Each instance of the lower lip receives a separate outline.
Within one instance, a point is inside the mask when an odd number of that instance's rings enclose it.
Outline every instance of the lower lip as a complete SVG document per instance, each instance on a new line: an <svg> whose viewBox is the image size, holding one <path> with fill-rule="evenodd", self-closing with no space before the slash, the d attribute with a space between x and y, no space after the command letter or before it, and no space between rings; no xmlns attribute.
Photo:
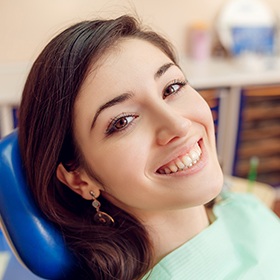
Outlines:
<svg viewBox="0 0 280 280"><path fill-rule="evenodd" d="M201 151L201 155L199 160L196 164L189 168L186 168L180 171L174 173L166 174L161 174L157 173L157 175L170 176L174 177L175 176L185 176L194 174L200 172L205 166L207 162L207 157L205 149L203 145L203 141L201 140L199 140L198 144L199 144Z"/></svg>

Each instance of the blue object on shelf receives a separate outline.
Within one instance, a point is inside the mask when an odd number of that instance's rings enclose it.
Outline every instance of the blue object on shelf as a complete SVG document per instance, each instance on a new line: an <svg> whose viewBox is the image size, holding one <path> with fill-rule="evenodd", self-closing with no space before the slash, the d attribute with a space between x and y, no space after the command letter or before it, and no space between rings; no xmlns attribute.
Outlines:
<svg viewBox="0 0 280 280"><path fill-rule="evenodd" d="M237 55L247 52L259 54L264 55L272 55L274 51L275 41L275 32L274 28L270 27L266 27L260 26L261 27L254 26L250 27L246 27L233 27L231 31L232 33L232 38L233 42L232 47L232 54Z"/></svg>

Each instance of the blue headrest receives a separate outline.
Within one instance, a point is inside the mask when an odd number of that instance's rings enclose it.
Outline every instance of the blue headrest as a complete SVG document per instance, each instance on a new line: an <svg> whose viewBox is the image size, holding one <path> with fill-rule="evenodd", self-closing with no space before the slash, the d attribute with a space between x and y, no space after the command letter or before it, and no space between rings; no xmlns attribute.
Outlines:
<svg viewBox="0 0 280 280"><path fill-rule="evenodd" d="M36 205L26 183L25 176L22 167L18 143L18 134L16 130L0 141L0 216L2 220L2 226L5 234L13 248L12 248L24 264L35 274L43 278L52 279L69 279L75 266L75 262L74 258L66 246L61 234L54 225L47 220Z"/></svg>

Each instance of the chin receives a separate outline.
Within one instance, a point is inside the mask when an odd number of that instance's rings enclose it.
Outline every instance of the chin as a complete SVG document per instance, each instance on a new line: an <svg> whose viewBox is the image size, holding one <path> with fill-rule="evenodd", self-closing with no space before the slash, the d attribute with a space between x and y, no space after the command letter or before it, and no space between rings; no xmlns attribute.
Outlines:
<svg viewBox="0 0 280 280"><path fill-rule="evenodd" d="M208 196L206 200L208 200L204 202L207 203L217 197L220 193L223 187L224 181L224 177L221 168L219 168L214 176L211 177L213 178L212 182L206 182L207 185L208 183L208 187L207 189L208 193L207 197Z"/></svg>

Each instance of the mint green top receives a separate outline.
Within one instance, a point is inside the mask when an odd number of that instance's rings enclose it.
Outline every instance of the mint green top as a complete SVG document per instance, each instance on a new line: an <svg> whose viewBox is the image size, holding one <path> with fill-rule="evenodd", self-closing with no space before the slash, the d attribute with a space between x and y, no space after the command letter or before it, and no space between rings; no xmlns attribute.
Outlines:
<svg viewBox="0 0 280 280"><path fill-rule="evenodd" d="M245 280L280 280L280 222L277 216L268 209L256 198L252 195L236 194L223 194L223 200L214 207L214 212L217 219L212 224L199 234L189 241L163 258L143 279L152 280L237 280L241 279Z"/></svg>

